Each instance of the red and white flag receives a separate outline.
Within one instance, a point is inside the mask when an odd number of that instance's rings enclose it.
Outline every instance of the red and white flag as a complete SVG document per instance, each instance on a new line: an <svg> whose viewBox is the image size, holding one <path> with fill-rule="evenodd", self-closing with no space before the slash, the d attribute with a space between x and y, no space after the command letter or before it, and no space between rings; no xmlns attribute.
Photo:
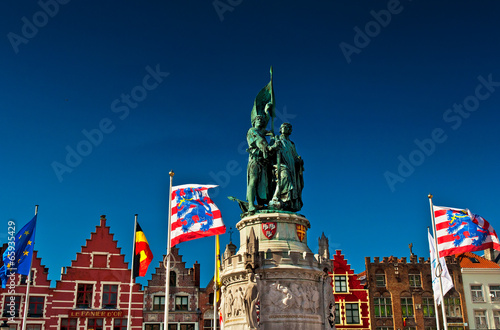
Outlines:
<svg viewBox="0 0 500 330"><path fill-rule="evenodd" d="M214 185L188 184L172 187L171 204L171 247L179 243L203 237L217 235L225 233L226 229L221 216L221 212L208 195L207 190L218 186Z"/></svg>
<svg viewBox="0 0 500 330"><path fill-rule="evenodd" d="M495 231L485 219L477 215L473 214L467 209L460 209L445 207L433 206L436 226L436 231L439 255L441 257L463 253L484 250L489 248L493 248L500 251L500 242Z"/></svg>

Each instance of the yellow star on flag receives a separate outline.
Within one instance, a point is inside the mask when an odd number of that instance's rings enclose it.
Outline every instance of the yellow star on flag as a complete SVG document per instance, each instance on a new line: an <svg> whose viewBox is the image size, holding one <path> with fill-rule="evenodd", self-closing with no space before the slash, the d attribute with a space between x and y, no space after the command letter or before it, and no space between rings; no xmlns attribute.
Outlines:
<svg viewBox="0 0 500 330"><path fill-rule="evenodd" d="M24 233L25 235L29 235L29 231L25 231Z"/></svg>
<svg viewBox="0 0 500 330"><path fill-rule="evenodd" d="M28 240L27 245L31 245L32 243L32 241L29 241Z"/></svg>
<svg viewBox="0 0 500 330"><path fill-rule="evenodd" d="M23 254L24 255L26 256L29 255L29 251L24 251Z"/></svg>

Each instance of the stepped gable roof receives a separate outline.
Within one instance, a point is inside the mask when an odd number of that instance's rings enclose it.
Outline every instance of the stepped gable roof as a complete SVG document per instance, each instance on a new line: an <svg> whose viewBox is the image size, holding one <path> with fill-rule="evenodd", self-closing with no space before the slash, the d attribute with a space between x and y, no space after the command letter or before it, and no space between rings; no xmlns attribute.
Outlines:
<svg viewBox="0 0 500 330"><path fill-rule="evenodd" d="M106 216L101 214L100 220L100 224L96 228L95 232L91 232L91 238L86 240L86 244L82 248L81 252L90 252L88 253L97 252L105 252L117 254L121 254L121 248L117 247L117 242L114 238L114 234L110 233L110 227L106 225Z"/></svg>
<svg viewBox="0 0 500 330"><path fill-rule="evenodd" d="M343 274L350 275L349 280L349 287L353 289L364 289L364 285L362 283L363 278L355 274L353 269L351 269L351 265L347 263L347 260L340 250L336 250L336 253L333 257L333 271L335 275Z"/></svg>
<svg viewBox="0 0 500 330"><path fill-rule="evenodd" d="M86 239L86 244L81 248L81 252L77 252L75 259L71 261L71 266L67 267L65 274L62 274L61 280L67 281L84 280L94 277L95 280L118 281L129 281L131 269L129 269L128 262L125 262L125 256L121 252L121 248L117 247L117 242L114 238L114 234L110 233L110 227L106 226L106 219L103 214L100 219L100 223L96 228L95 232L92 232L90 239Z"/></svg>
<svg viewBox="0 0 500 330"><path fill-rule="evenodd" d="M500 268L500 265L499 265L494 262L479 256L473 253L469 252L465 252L457 256L457 257L460 261L460 266L463 268L474 268L481 269L496 268Z"/></svg>

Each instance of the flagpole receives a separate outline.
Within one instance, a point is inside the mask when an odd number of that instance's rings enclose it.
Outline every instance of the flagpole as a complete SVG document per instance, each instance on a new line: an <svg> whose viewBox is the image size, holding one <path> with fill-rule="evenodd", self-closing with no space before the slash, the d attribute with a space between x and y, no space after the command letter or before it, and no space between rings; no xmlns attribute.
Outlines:
<svg viewBox="0 0 500 330"><path fill-rule="evenodd" d="M216 321L218 316L217 307L217 280L218 282L217 273L218 275L217 271L218 261L217 263L218 254L217 247L218 235L215 235L215 258L214 277L214 287L213 285L214 293L214 298L213 302L214 306L214 315L213 320L214 318L214 324L213 329L215 330L217 329L217 325Z"/></svg>
<svg viewBox="0 0 500 330"><path fill-rule="evenodd" d="M138 214L135 214L134 232L133 237L133 246L132 253L131 272L130 282L129 299L128 314L127 325L127 330L131 330L131 311L132 297L134 281L134 271L135 251L136 236L137 228L137 222Z"/></svg>
<svg viewBox="0 0 500 330"><path fill-rule="evenodd" d="M25 301L24 311L23 320L22 330L26 330L26 321L28 312L29 302L29 293L31 278L31 270L33 258L33 254L32 253L31 258L30 265L28 274ZM38 205L35 205L35 216L37 215L38 211ZM33 252L34 250L34 239L33 241Z"/></svg>
<svg viewBox="0 0 500 330"><path fill-rule="evenodd" d="M167 263L165 267L165 274L166 272L165 281L165 300L164 307L165 305L164 318L164 330L168 330L169 300L169 292L170 270L170 265L171 243L171 215L172 185L173 177L175 173L171 170L169 173L170 178L170 182L168 200L168 213L167 236L167 256L166 254ZM165 265L165 259L164 262Z"/></svg>
<svg viewBox="0 0 500 330"><path fill-rule="evenodd" d="M434 299L434 296L433 296L435 311L436 322L437 330L440 330L440 327L438 315L438 307L436 299ZM431 272L433 272L432 261L431 259ZM429 226L427 227L428 231L428 235L430 235ZM437 263L439 263L440 264L438 259L437 261L436 259Z"/></svg>
<svg viewBox="0 0 500 330"><path fill-rule="evenodd" d="M439 261L439 250L436 232L435 218L434 213L433 204L432 200L433 196L434 195L430 194L428 196L430 204L431 217L432 221L433 232L435 244L435 257L439 266L440 267L442 266L441 265ZM441 306L442 314L443 318L444 330L448 330L447 323L447 319L445 311L445 304L443 291L442 284L441 274L436 274L436 275L439 279L440 294L441 300Z"/></svg>

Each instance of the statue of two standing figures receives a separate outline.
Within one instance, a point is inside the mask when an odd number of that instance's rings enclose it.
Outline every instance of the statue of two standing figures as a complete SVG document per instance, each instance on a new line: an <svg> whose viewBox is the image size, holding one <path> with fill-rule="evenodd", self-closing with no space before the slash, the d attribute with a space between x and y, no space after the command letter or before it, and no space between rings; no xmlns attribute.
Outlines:
<svg viewBox="0 0 500 330"><path fill-rule="evenodd" d="M296 151L295 145L290 139L293 126L289 123L282 123L278 137L274 135L274 123L275 111L274 94L272 84L272 67L271 69L271 79L268 85L261 90L255 100L251 115L252 126L247 133L247 138L249 158L247 169L247 192L246 197L248 205L247 212L253 212L261 210L279 210L297 212L302 208L303 169L303 161ZM271 130L267 130L268 123L271 118Z"/></svg>

